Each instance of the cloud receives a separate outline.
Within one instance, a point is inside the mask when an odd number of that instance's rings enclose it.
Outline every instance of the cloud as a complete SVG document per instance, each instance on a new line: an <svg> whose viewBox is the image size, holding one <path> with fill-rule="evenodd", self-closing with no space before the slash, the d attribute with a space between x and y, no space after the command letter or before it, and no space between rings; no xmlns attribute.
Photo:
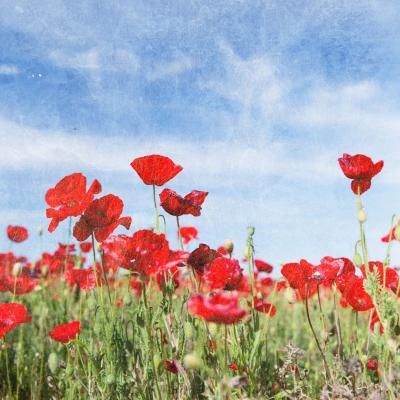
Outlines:
<svg viewBox="0 0 400 400"><path fill-rule="evenodd" d="M182 55L169 62L158 64L150 71L146 74L146 78L150 81L153 81L169 79L179 75L192 69L194 65L193 60L187 56Z"/></svg>
<svg viewBox="0 0 400 400"><path fill-rule="evenodd" d="M13 65L9 65L3 64L4 65L0 65L0 75L16 75L20 73L19 68Z"/></svg>

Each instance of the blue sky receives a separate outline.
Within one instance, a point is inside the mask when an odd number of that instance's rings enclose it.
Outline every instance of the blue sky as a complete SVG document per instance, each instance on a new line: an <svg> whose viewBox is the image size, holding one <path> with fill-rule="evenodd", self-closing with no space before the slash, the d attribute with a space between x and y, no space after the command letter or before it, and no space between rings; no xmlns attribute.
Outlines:
<svg viewBox="0 0 400 400"><path fill-rule="evenodd" d="M36 256L45 248L51 249L67 236L65 223L54 235L45 234L42 245L35 234L38 226L46 227L44 193L66 174L79 171L102 182L104 194L112 192L124 199L127 213L133 216L133 229L148 227L153 221L151 193L139 180L128 165L134 157L154 153L166 154L185 167L184 171L167 186L184 194L194 189L210 191L200 218L186 217L181 223L199 227L201 241L216 246L226 239L233 238L237 249L236 256L241 256L248 224L256 225L256 255L277 264L303 257L315 262L324 255L351 256L357 233L354 198L336 160L343 152L368 154L376 160L383 159L386 167L365 196L368 218L367 231L373 256L380 259L386 249L378 240L388 229L392 212L398 212L400 121L399 101L400 7L396 1L192 1L14 1L3 6L0 18L0 197L0 229L4 231L7 224L24 224L30 228L32 238L28 243L19 245L16 251ZM168 218L169 231L174 232L174 218ZM9 248L3 235L3 250Z"/></svg>

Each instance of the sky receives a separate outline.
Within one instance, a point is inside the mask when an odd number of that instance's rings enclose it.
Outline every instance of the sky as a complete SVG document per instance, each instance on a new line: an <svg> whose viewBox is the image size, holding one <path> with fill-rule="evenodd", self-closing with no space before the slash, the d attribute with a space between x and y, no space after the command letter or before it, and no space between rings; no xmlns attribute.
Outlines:
<svg viewBox="0 0 400 400"><path fill-rule="evenodd" d="M90 183L95 177L103 184L103 194L115 193L126 203L124 213L133 217L131 232L152 226L154 217L151 188L143 185L129 164L134 158L153 153L167 155L185 168L167 187L183 195L195 189L209 192L200 217L182 216L182 225L198 227L201 241L215 247L227 239L235 241L235 257L242 258L248 225L253 225L256 256L277 265L305 258L314 263L326 255L352 257L354 244L358 237L355 197L350 190L350 182L341 172L337 160L343 153L365 153L377 161L383 159L386 165L364 197L368 219L366 229L372 260L383 258L386 248L379 240L389 229L392 214L399 212L400 84L400 2L387 0L228 1L208 0L140 1L8 1L2 0L0 19L0 149L0 252L10 248L5 232L8 224L26 225L30 231L30 240L11 248L17 253L37 257L45 250L54 250L58 241L68 240L66 221L51 236L47 231L45 192L63 177L74 172L84 172ZM176 246L174 217L166 217L172 247ZM400 245L393 249L393 261L400 263ZM44 234L40 239L36 231L43 226Z"/></svg>

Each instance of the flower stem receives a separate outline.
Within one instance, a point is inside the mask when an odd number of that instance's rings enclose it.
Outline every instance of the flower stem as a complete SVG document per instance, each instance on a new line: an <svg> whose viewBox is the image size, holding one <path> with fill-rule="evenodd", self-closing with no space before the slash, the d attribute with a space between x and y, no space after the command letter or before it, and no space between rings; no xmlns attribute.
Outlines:
<svg viewBox="0 0 400 400"><path fill-rule="evenodd" d="M310 317L308 302L309 295L310 281L308 281L307 284L306 297L305 302L306 314L308 322L318 348L322 358L326 376L329 380L333 380L332 379L328 364L323 351L320 344L314 328Z"/></svg>
<svg viewBox="0 0 400 400"><path fill-rule="evenodd" d="M182 236L180 230L181 229L180 225L179 216L176 216L176 219L178 231L178 238L181 250L183 251L184 249L182 238Z"/></svg>
<svg viewBox="0 0 400 400"><path fill-rule="evenodd" d="M154 183L153 186L153 199L155 211L156 218L155 221L155 229L157 234L161 233L160 232L159 221L159 215L157 203L156 198L156 189Z"/></svg>

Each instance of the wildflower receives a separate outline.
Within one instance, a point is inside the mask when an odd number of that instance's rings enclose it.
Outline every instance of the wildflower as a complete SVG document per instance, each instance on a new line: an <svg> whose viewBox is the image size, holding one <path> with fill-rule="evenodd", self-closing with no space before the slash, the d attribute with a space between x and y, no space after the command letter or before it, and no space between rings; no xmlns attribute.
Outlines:
<svg viewBox="0 0 400 400"><path fill-rule="evenodd" d="M211 249L208 245L204 244L200 244L197 249L191 252L187 260L187 264L193 268L198 274L202 275L207 265L219 256L218 251Z"/></svg>
<svg viewBox="0 0 400 400"><path fill-rule="evenodd" d="M369 358L366 364L366 366L369 370L374 371L376 371L378 368L378 364L377 360L370 358Z"/></svg>
<svg viewBox="0 0 400 400"><path fill-rule="evenodd" d="M208 284L211 290L219 289L232 290L237 290L238 286L243 278L243 272L239 264L238 260L220 257L218 257L211 262L208 266L203 277L205 282Z"/></svg>
<svg viewBox="0 0 400 400"><path fill-rule="evenodd" d="M286 278L289 284L293 289L297 289L302 299L305 299L307 296L310 297L316 293L317 289L317 281L311 277L314 271L314 266L305 260L300 260L300 263L288 263L284 265L281 270L282 275Z"/></svg>
<svg viewBox="0 0 400 400"><path fill-rule="evenodd" d="M170 158L160 155L147 155L149 156L140 157L133 160L131 164L130 164L142 180L146 185L151 185L162 186L177 175L177 174L183 170L183 167L174 163Z"/></svg>
<svg viewBox="0 0 400 400"><path fill-rule="evenodd" d="M52 219L48 228L49 232L53 232L57 227L59 223L69 217L77 217L83 213L93 199L95 194L100 193L102 189L101 184L95 179L87 191L86 188L87 179L82 173L74 173L73 174L66 176L57 183L54 188L48 190L45 197L46 203L51 207L46 210L46 217Z"/></svg>
<svg viewBox="0 0 400 400"><path fill-rule="evenodd" d="M372 178L378 174L382 169L385 162L381 161L374 163L370 157L360 154L352 156L348 154L343 154L343 157L338 160L341 168L346 177L352 179L351 188L354 194L361 194L367 191L370 187Z"/></svg>
<svg viewBox="0 0 400 400"><path fill-rule="evenodd" d="M7 233L9 240L18 243L22 242L28 239L29 233L28 235L28 231L25 227L19 226L13 226L9 225L7 228Z"/></svg>
<svg viewBox="0 0 400 400"><path fill-rule="evenodd" d="M96 278L92 268L85 269L73 268L68 270L64 274L64 279L72 286L76 285L81 289L85 291L89 291L96 287Z"/></svg>
<svg viewBox="0 0 400 400"><path fill-rule="evenodd" d="M201 210L201 206L209 192L205 192L194 190L188 194L184 197L179 195L174 191L169 189L165 189L159 194L160 200L160 204L165 211L174 216L181 216L186 214L190 214L194 216L200 216Z"/></svg>
<svg viewBox="0 0 400 400"><path fill-rule="evenodd" d="M180 235L182 239L183 244L185 245L189 244L192 240L198 240L198 232L196 228L194 227L181 227L178 233L178 235Z"/></svg>
<svg viewBox="0 0 400 400"><path fill-rule="evenodd" d="M80 322L77 320L71 322L58 325L49 333L49 335L53 340L64 343L66 344L72 340L76 339L80 332Z"/></svg>
<svg viewBox="0 0 400 400"><path fill-rule="evenodd" d="M190 314L203 318L207 321L214 322L218 324L233 324L241 320L246 315L246 311L239 307L239 298L237 293L228 293L222 291L207 297L201 294L193 295L188 302L188 310Z"/></svg>
<svg viewBox="0 0 400 400"><path fill-rule="evenodd" d="M83 253L89 253L92 249L92 243L90 242L82 242L84 243L80 243L80 248Z"/></svg>
<svg viewBox="0 0 400 400"><path fill-rule="evenodd" d="M28 315L26 308L22 304L14 303L0 303L0 339L4 337L6 333L17 327L20 324L29 322L31 319L31 315Z"/></svg>
<svg viewBox="0 0 400 400"><path fill-rule="evenodd" d="M400 241L400 224L397 224L399 225L393 227L391 231L385 236L384 235L381 239L382 242L387 243L390 241Z"/></svg>
<svg viewBox="0 0 400 400"><path fill-rule="evenodd" d="M178 368L176 362L177 361L171 360L165 360L165 366L166 370L174 374L177 374L178 372Z"/></svg>
<svg viewBox="0 0 400 400"><path fill-rule="evenodd" d="M7 287L9 292L14 293L17 295L20 295L29 293L38 285L38 281L36 279L32 279L31 277L24 274L21 275L16 277L12 276L8 277Z"/></svg>
<svg viewBox="0 0 400 400"><path fill-rule="evenodd" d="M76 239L80 241L85 241L93 232L97 241L101 242L105 241L118 226L122 225L127 229L129 229L131 224L131 217L124 217L120 218L123 208L123 201L118 197L112 194L110 194L92 201L84 212L79 221L74 225L73 234Z"/></svg>
<svg viewBox="0 0 400 400"><path fill-rule="evenodd" d="M238 367L237 364L233 363L231 364L229 364L228 367L230 369L233 371L238 371Z"/></svg>
<svg viewBox="0 0 400 400"><path fill-rule="evenodd" d="M270 317L274 317L276 314L276 308L273 304L269 303L268 303L263 299L256 296L253 298L254 304L254 309L259 312L267 314ZM248 302L248 306L252 306L252 302Z"/></svg>
<svg viewBox="0 0 400 400"><path fill-rule="evenodd" d="M256 259L254 260L256 268L260 272L271 273L273 270L273 266L266 262L260 259Z"/></svg>

